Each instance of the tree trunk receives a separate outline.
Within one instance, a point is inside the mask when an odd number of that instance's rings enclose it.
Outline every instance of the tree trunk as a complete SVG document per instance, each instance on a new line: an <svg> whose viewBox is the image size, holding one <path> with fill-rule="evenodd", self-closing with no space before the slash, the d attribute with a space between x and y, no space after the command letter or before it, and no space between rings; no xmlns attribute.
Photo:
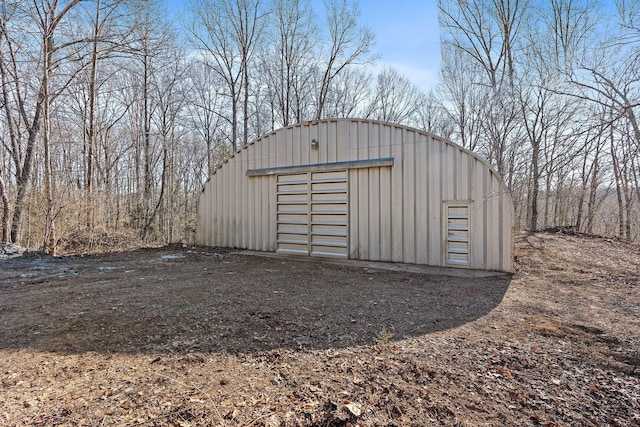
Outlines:
<svg viewBox="0 0 640 427"><path fill-rule="evenodd" d="M53 34L46 30L44 40L44 47L43 82L44 99L43 100L43 135L44 157L44 193L46 210L45 215L45 231L42 246L43 251L55 256L55 219L53 205L54 201L53 190L53 177L51 165L51 127L49 81L51 70L53 55Z"/></svg>
<svg viewBox="0 0 640 427"><path fill-rule="evenodd" d="M626 214L625 225L624 229L626 238L627 240L631 240L631 223L633 198L633 194L630 190L630 184L626 170L626 166L622 176L622 193L624 197L625 205L625 210Z"/></svg>
<svg viewBox="0 0 640 427"><path fill-rule="evenodd" d="M545 187L545 201L544 214L543 227L549 226L549 213L550 209L551 191L552 193L551 184L551 175L549 172L545 181L546 186ZM552 225L557 225L554 218L554 224ZM557 199L556 204L557 206Z"/></svg>
<svg viewBox="0 0 640 427"><path fill-rule="evenodd" d="M244 113L243 122L243 147L248 144L249 122L249 80L248 65L247 60L248 52L244 51L243 54L243 66L244 70L243 72L244 78L243 78L244 88L243 115Z"/></svg>
<svg viewBox="0 0 640 427"><path fill-rule="evenodd" d="M232 134L231 139L233 154L238 150L237 142L238 136L237 137L238 115L238 110L237 112L238 105L238 101L235 90L231 91L232 105L232 121L231 126L232 124Z"/></svg>
<svg viewBox="0 0 640 427"><path fill-rule="evenodd" d="M613 131L611 131L610 139L611 143L610 147L612 159L614 175L615 179L616 191L618 206L618 221L619 229L618 236L623 238L624 234L624 212L625 214L622 192L622 188L621 177L617 154L615 150L614 139Z"/></svg>
<svg viewBox="0 0 640 427"><path fill-rule="evenodd" d="M10 236L8 240L14 243L20 243L23 211L35 158L35 147L40 130L40 118L42 110L43 96L43 90L41 86L35 107L33 119L30 126L27 129L27 142L23 159L14 155L14 162L16 170L16 195L14 201L14 207L10 227ZM14 125L14 118L10 109L8 100L10 99L7 90L9 84L5 62L0 57L0 72L2 79L2 88L4 103L4 107L7 125L14 150L16 153L18 151L19 141L19 137ZM16 91L19 95L21 89L17 85ZM15 69L15 60L13 63ZM19 100L22 97L18 95Z"/></svg>
<svg viewBox="0 0 640 427"><path fill-rule="evenodd" d="M101 4L100 0L96 0L96 8L91 58L89 82L89 111L87 135L87 172L85 185L87 201L86 222L87 228L90 232L94 230L94 218L93 182L95 154L96 140L96 114L97 90L98 43L98 39L100 28L99 22L100 16L100 8Z"/></svg>
<svg viewBox="0 0 640 427"><path fill-rule="evenodd" d="M586 232L589 234L593 234L593 230L595 221L596 201L598 184L599 164L598 157L596 157L594 161L590 190L588 203L587 216L587 223Z"/></svg>
<svg viewBox="0 0 640 427"><path fill-rule="evenodd" d="M8 222L10 213L10 207L8 198L6 194L5 185L2 176L0 176L0 200L2 204L1 232L2 242L10 242L9 230L9 226Z"/></svg>
<svg viewBox="0 0 640 427"><path fill-rule="evenodd" d="M531 214L529 228L531 232L537 230L538 226L538 206L539 184L540 175L538 163L539 155L539 143L537 142L532 145L532 178L531 189L530 210Z"/></svg>
<svg viewBox="0 0 640 427"><path fill-rule="evenodd" d="M153 190L152 163L151 128L151 116L149 102L149 89L150 69L149 65L150 55L145 45L144 59L144 71L142 92L143 100L143 144L142 144L144 163L143 179L144 183L142 206L141 213L142 226L141 237L146 238L153 219L152 216L152 194Z"/></svg>

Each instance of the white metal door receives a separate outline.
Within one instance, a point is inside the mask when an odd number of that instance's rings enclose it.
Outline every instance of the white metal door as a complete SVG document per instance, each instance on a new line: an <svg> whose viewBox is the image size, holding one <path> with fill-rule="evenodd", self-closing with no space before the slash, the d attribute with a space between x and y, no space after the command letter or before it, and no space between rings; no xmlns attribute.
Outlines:
<svg viewBox="0 0 640 427"><path fill-rule="evenodd" d="M347 171L335 171L333 172L312 172L288 175L279 175L277 181L277 252L303 254L315 256L348 257L348 194Z"/></svg>
<svg viewBox="0 0 640 427"><path fill-rule="evenodd" d="M289 253L308 254L309 238L309 225L308 202L309 185L307 172L302 174L282 175L278 175L277 180L277 252Z"/></svg>
<svg viewBox="0 0 640 427"><path fill-rule="evenodd" d="M447 236L445 253L446 263L451 265L466 266L470 266L470 233L469 204L448 203L446 206L447 230Z"/></svg>
<svg viewBox="0 0 640 427"><path fill-rule="evenodd" d="M335 172L310 172L310 185L311 189L310 196L310 255L326 256L347 257L348 253L348 203L347 171L339 171Z"/></svg>

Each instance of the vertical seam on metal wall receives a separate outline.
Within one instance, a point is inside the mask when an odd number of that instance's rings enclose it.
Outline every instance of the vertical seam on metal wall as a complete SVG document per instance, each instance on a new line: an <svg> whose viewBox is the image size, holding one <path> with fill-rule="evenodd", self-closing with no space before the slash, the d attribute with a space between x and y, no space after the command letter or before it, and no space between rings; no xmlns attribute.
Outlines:
<svg viewBox="0 0 640 427"><path fill-rule="evenodd" d="M498 226L499 232L499 269L504 271L504 264L503 260L504 254L504 250L503 246L504 242L504 220L503 203L504 195L501 194L499 198L499 222Z"/></svg>

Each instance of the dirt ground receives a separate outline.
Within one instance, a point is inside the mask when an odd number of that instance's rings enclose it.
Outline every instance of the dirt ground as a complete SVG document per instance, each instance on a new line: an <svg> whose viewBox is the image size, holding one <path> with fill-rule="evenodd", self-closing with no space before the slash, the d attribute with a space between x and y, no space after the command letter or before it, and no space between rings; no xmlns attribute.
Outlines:
<svg viewBox="0 0 640 427"><path fill-rule="evenodd" d="M243 254L220 249L176 246L113 254L54 258L32 253L0 260L0 425L289 426L420 426L427 425L640 426L640 246L609 239L557 233L522 235L516 240L516 272L514 276L456 277L333 263L326 261Z"/></svg>

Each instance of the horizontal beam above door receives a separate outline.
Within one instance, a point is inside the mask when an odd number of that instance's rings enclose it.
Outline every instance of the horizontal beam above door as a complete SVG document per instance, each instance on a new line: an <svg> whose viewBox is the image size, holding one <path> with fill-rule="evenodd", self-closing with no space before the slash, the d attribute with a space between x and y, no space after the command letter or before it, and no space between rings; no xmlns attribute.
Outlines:
<svg viewBox="0 0 640 427"><path fill-rule="evenodd" d="M386 167L394 166L394 157L383 158L362 160L347 161L328 163L299 165L257 169L248 169L245 176L251 177L272 175L298 173L313 172L321 172L338 170L367 168Z"/></svg>

